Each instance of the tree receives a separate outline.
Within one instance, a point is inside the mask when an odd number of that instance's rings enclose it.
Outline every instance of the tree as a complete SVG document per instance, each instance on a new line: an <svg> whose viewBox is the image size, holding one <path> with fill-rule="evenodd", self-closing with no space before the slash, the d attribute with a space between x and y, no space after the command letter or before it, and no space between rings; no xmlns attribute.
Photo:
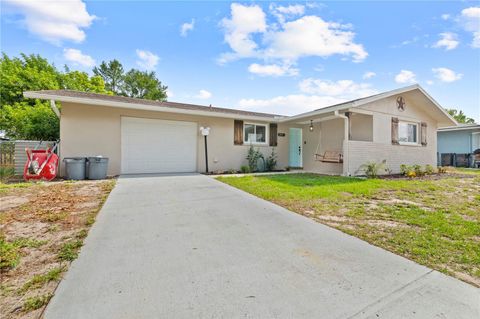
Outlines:
<svg viewBox="0 0 480 319"><path fill-rule="evenodd" d="M168 97L166 92L168 87L162 85L161 81L158 80L154 72L140 71L135 69L131 69L130 71L126 73L122 90L122 95L130 97L146 99L153 100L164 100Z"/></svg>
<svg viewBox="0 0 480 319"><path fill-rule="evenodd" d="M123 84L124 74L124 70L122 64L117 60L115 59L107 63L104 60L99 67L94 67L93 72L96 76L102 77L105 83L105 86L107 90L111 91L117 95L121 94L121 88Z"/></svg>
<svg viewBox="0 0 480 319"><path fill-rule="evenodd" d="M100 93L107 93L102 77L96 76L90 77L86 72L70 71L67 67L63 73L45 59L38 55L28 55L22 54L18 57L9 58L6 54L2 54L0 61L0 130L5 131L8 137L19 139L29 139L52 140L59 139L59 120L51 109L48 101L23 98L23 92L31 90L46 90L67 89Z"/></svg>
<svg viewBox="0 0 480 319"><path fill-rule="evenodd" d="M90 77L87 73L78 71L68 71L70 72L60 75L60 84L61 88L66 89L80 91L96 93L108 94L109 92L105 87L105 83L102 77L98 76L94 76Z"/></svg>
<svg viewBox="0 0 480 319"><path fill-rule="evenodd" d="M472 118L467 117L463 112L462 110L450 109L446 109L446 110L458 123L467 124L471 124L475 123L474 119Z"/></svg>

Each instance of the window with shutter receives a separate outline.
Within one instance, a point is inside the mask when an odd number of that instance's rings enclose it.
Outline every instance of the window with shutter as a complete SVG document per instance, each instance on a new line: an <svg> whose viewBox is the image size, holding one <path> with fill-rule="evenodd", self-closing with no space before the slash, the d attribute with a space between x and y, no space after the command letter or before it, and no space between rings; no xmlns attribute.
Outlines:
<svg viewBox="0 0 480 319"><path fill-rule="evenodd" d="M234 120L234 145L243 145L243 121L239 120Z"/></svg>
<svg viewBox="0 0 480 319"><path fill-rule="evenodd" d="M273 123L271 123L270 126L270 132L269 145L272 146L277 146L277 124Z"/></svg>

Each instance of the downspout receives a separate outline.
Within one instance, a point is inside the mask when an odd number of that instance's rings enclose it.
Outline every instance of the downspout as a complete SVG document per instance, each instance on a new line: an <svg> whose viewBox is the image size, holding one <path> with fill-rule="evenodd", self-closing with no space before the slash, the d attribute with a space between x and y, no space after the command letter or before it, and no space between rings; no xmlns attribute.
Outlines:
<svg viewBox="0 0 480 319"><path fill-rule="evenodd" d="M344 164L343 171L343 175L346 176L350 176L349 167L349 124L349 119L346 115L340 114L338 110L334 112L335 117L344 119L344 145L346 145L345 149L345 153L343 159L344 159L343 166Z"/></svg>
<svg viewBox="0 0 480 319"><path fill-rule="evenodd" d="M56 105L54 100L50 100L50 106L53 111L60 120L60 112L56 106Z"/></svg>

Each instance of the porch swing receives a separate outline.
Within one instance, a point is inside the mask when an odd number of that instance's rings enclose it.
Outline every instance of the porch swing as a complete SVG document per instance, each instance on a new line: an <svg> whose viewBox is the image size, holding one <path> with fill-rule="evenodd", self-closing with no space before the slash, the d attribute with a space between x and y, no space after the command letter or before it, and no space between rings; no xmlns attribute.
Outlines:
<svg viewBox="0 0 480 319"><path fill-rule="evenodd" d="M314 154L314 158L316 162L317 161L329 163L343 163L343 155L341 152L332 150L328 150L323 153L324 154L319 154L319 150L321 141L321 130L319 130L319 138L316 150Z"/></svg>

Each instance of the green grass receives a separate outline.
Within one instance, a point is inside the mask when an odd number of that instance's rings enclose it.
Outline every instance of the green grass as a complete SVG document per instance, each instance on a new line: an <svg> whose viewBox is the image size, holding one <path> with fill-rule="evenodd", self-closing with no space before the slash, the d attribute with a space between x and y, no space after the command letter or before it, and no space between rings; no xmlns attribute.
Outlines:
<svg viewBox="0 0 480 319"><path fill-rule="evenodd" d="M0 271L10 269L15 267L19 263L20 259L20 254L19 247L15 245L11 242L7 241L4 236L0 236Z"/></svg>
<svg viewBox="0 0 480 319"><path fill-rule="evenodd" d="M64 267L56 267L47 272L48 273L38 275L34 275L30 280L25 283L19 291L19 293L24 293L29 290L39 288L45 284L52 281L59 281L61 277L61 275L65 269Z"/></svg>
<svg viewBox="0 0 480 319"><path fill-rule="evenodd" d="M36 184L34 183L21 182L19 183L6 183L0 182L0 193L4 193L12 189L16 189L27 188L32 186Z"/></svg>
<svg viewBox="0 0 480 319"><path fill-rule="evenodd" d="M455 167L455 170L461 172L461 173L474 174L479 174L480 176L480 169L478 168L461 168L457 167L456 169Z"/></svg>
<svg viewBox="0 0 480 319"><path fill-rule="evenodd" d="M280 205L386 249L443 272L451 274L476 285L480 285L480 177L460 178L455 177L436 180L414 179L366 179L310 174L285 174L283 175L228 177L219 177L218 180Z"/></svg>
<svg viewBox="0 0 480 319"><path fill-rule="evenodd" d="M81 240L72 240L63 244L58 254L58 259L62 261L71 261L75 260L78 256L78 253L83 244Z"/></svg>
<svg viewBox="0 0 480 319"><path fill-rule="evenodd" d="M5 236L0 235L0 269L5 270L11 269L17 266L19 262L21 257L20 250L25 247L32 248L37 248L47 243L47 241L28 238L17 238L11 241L7 241Z"/></svg>
<svg viewBox="0 0 480 319"><path fill-rule="evenodd" d="M51 294L45 294L47 295L43 295L27 298L23 305L23 311L28 312L38 309L46 305L49 301L53 295Z"/></svg>

